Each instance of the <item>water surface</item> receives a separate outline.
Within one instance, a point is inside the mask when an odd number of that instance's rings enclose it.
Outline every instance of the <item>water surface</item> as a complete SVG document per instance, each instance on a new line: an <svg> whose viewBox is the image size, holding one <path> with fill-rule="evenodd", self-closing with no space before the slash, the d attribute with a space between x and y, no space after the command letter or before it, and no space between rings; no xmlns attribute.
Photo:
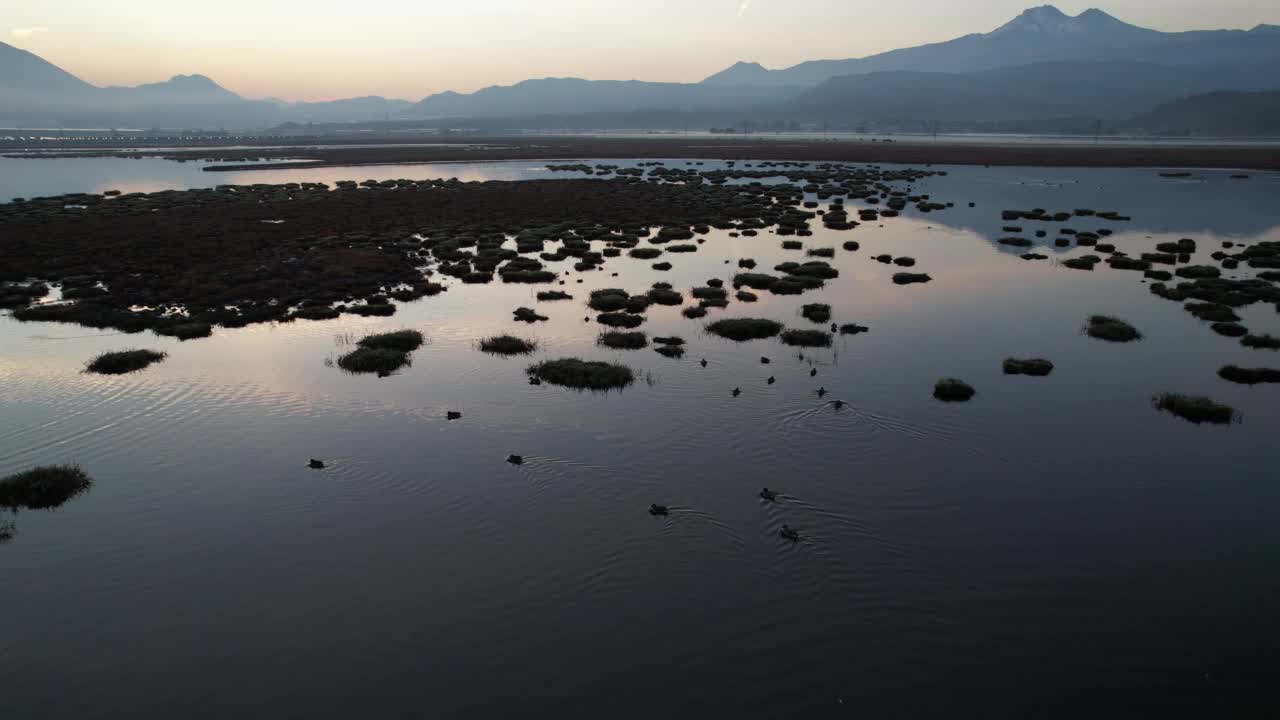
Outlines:
<svg viewBox="0 0 1280 720"><path fill-rule="evenodd" d="M456 286L383 318L252 326L192 342L0 319L0 475L39 463L79 462L98 480L92 491L54 512L21 512L14 541L0 546L3 704L13 717L222 717L245 713L277 717L711 716L716 717L1075 717L1102 706L1170 716L1243 715L1275 706L1267 686L1280 659L1277 487L1271 471L1280 388L1235 386L1216 377L1220 364L1280 366L1280 353L1246 349L1149 291L1137 272L1068 270L1054 262L1086 251L1039 248L1051 260L1028 262L996 245L1002 208L1114 209L1134 217L1129 224L1074 218L1070 226L1114 228L1113 243L1135 255L1164 240L1195 237L1202 261L1224 241L1280 240L1280 176L1198 172L1189 180L1162 179L1150 170L951 169L915 187L957 207L803 238L809 248L859 240L859 252L836 251L841 277L819 291L712 310L708 319L753 315L811 328L799 305L826 301L835 319L872 328L827 350L798 352L771 340L738 345L709 335L675 308L651 307L643 331L688 339L684 360L598 348L583 300L597 286L641 291L661 279L682 290L736 273L738 258L754 258L763 269L800 257L767 232L749 239L714 230L697 253L674 256L668 274L623 257L598 272L565 275L575 302L535 303L536 286ZM223 183L450 176L467 179L553 177L538 163L204 173L188 163L96 159L0 162L1 197L112 188L128 191ZM326 364L364 333L409 326L429 335L409 369L387 379L349 376ZM571 355L629 363L642 379L622 392L595 394L528 385L522 369L533 360ZM1169 390L1207 394L1240 410L1241 424L1199 427L1151 408L1151 395ZM94 353L127 347L162 348L171 358L140 374L108 379L78 372ZM1081 335L1086 315L1117 313L1144 331L1143 342L1114 346ZM474 349L479 337L510 330L540 341L534 359L496 359ZM913 256L934 283L896 287L878 253ZM943 404L930 397L934 380L961 376L979 390L968 404ZM1057 364L1049 378L1004 377L1002 359L1043 356ZM1277 308L1260 304L1240 311L1251 332L1280 335ZM510 310L534 304L551 322L515 327ZM783 522L805 533L798 545L777 537ZM673 506L667 519L644 511L653 501ZM776 505L756 497L764 485L781 491ZM326 471L307 470L309 457L325 458Z"/></svg>

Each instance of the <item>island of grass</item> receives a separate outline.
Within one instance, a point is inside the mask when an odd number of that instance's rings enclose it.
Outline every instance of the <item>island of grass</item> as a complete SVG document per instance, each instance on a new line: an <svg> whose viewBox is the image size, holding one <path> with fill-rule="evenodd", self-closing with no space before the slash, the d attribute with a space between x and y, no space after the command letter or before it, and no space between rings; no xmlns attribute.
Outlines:
<svg viewBox="0 0 1280 720"><path fill-rule="evenodd" d="M19 509L48 509L58 507L72 498L88 490L92 483L91 479L80 467L73 465L59 465L38 467L0 479L0 506L15 511Z"/></svg>
<svg viewBox="0 0 1280 720"><path fill-rule="evenodd" d="M501 335L485 338L480 341L480 347L481 351L492 354L505 355L516 355L529 354L535 351L537 346L535 341L527 340L509 335Z"/></svg>
<svg viewBox="0 0 1280 720"><path fill-rule="evenodd" d="M339 367L348 372L358 374L375 373L383 377L411 364L409 353L389 348L360 347L355 350L342 356L338 360Z"/></svg>
<svg viewBox="0 0 1280 720"><path fill-rule="evenodd" d="M1024 359L1009 358L1003 361L1003 372L1008 375L1024 375L1040 377L1049 375L1054 367L1053 363L1045 359L1040 358Z"/></svg>
<svg viewBox="0 0 1280 720"><path fill-rule="evenodd" d="M1153 405L1159 410L1169 412L1194 423L1228 424L1235 419L1236 414L1233 408L1202 396L1193 396L1176 393L1164 393L1153 398Z"/></svg>
<svg viewBox="0 0 1280 720"><path fill-rule="evenodd" d="M104 353L91 360L86 366L86 372L110 375L126 374L144 369L152 364L162 361L168 356L163 352L141 349L128 350Z"/></svg>
<svg viewBox="0 0 1280 720"><path fill-rule="evenodd" d="M814 322L823 323L830 321L831 315L831 308L829 304L816 303L812 304L807 304L802 307L802 316Z"/></svg>
<svg viewBox="0 0 1280 720"><path fill-rule="evenodd" d="M945 402L964 402L969 400L977 393L973 387L961 380L954 378L945 378L935 383L934 397Z"/></svg>
<svg viewBox="0 0 1280 720"><path fill-rule="evenodd" d="M1250 385L1262 383L1275 383L1280 382L1280 369L1268 368L1244 368L1233 365L1228 365L1221 368L1218 373L1220 377L1231 382Z"/></svg>
<svg viewBox="0 0 1280 720"><path fill-rule="evenodd" d="M1141 339L1142 335L1136 328L1124 321L1111 316L1093 315L1087 320L1086 333L1092 337L1112 342L1128 342Z"/></svg>
<svg viewBox="0 0 1280 720"><path fill-rule="evenodd" d="M782 324L772 320L757 318L726 318L711 323L706 326L706 330L711 333L728 339L740 342L761 339L766 339L777 335L784 329Z"/></svg>
<svg viewBox="0 0 1280 720"><path fill-rule="evenodd" d="M526 372L531 376L548 383L576 389L593 390L623 389L634 381L633 371L628 367L617 364L595 361L586 361L579 358L565 358L556 360L545 361L529 367Z"/></svg>
<svg viewBox="0 0 1280 720"><path fill-rule="evenodd" d="M616 349L642 349L648 345L647 335L643 332L606 331L600 334L597 339L597 344L601 346Z"/></svg>
<svg viewBox="0 0 1280 720"><path fill-rule="evenodd" d="M801 347L829 347L832 343L832 336L830 332L814 330L789 329L781 333L781 339L784 344Z"/></svg>
<svg viewBox="0 0 1280 720"><path fill-rule="evenodd" d="M401 330L392 332L370 335L365 337L358 342L359 346L363 348L392 350L407 353L411 352L419 348L424 343L424 336L417 330Z"/></svg>

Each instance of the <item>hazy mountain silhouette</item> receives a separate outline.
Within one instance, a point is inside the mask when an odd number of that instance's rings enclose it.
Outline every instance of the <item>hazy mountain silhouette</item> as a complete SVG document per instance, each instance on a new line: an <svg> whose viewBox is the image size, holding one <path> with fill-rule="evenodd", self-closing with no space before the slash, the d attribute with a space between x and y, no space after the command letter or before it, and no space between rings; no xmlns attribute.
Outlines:
<svg viewBox="0 0 1280 720"><path fill-rule="evenodd" d="M495 117L547 113L612 112L652 108L699 110L713 108L748 107L780 102L801 92L805 88L732 86L631 81L594 81L575 78L549 78L524 81L510 86L491 86L469 94L446 92L429 96L414 107L410 113L420 117L487 116Z"/></svg>
<svg viewBox="0 0 1280 720"><path fill-rule="evenodd" d="M1225 92L1208 93L1179 99L1161 106L1134 119L1131 124L1136 128L1153 133L1200 135L1261 135L1280 136L1280 91L1255 93Z"/></svg>
<svg viewBox="0 0 1280 720"><path fill-rule="evenodd" d="M1107 120L1123 120L1180 97L1216 90L1269 90L1280 84L1280 58L1266 65L1206 65L1183 67L1124 61L1091 61L1039 63L968 73L882 72L835 77L794 99L792 109L832 121L898 126L926 126L931 123L988 123L1086 116Z"/></svg>
<svg viewBox="0 0 1280 720"><path fill-rule="evenodd" d="M811 61L783 70L769 70L756 63L740 62L698 84L549 78L485 88L472 93L441 92L415 103L372 96L311 103L244 99L203 75L178 75L166 81L133 87L96 87L28 52L0 42L0 126L252 128L282 124L467 119L470 127L516 127L521 118L543 124L562 117L567 128L618 127L598 124L645 118L663 127L708 127L704 123L777 127L808 123L869 124L882 129L924 129L937 122L960 128L1048 130L1093 126L1097 118L1117 123L1185 97L1189 105L1170 106L1151 126L1165 129L1176 112L1203 116L1211 106L1190 96L1217 91L1280 91L1280 47L1280 26L1260 25L1250 30L1213 30L1167 33L1134 26L1095 9L1071 17L1049 5L1030 9L993 31L857 59ZM1233 97L1231 107L1246 107L1253 101ZM1232 128L1250 124L1232 121Z"/></svg>
<svg viewBox="0 0 1280 720"><path fill-rule="evenodd" d="M1261 63L1280 59L1280 27L1262 24L1249 31L1224 30L1165 33L1126 23L1094 8L1072 17L1049 5L1028 9L1008 23L988 33L967 35L950 41L901 49L857 59L810 61L782 70L768 70L756 63L740 62L702 81L707 85L756 85L813 86L833 77L889 71L940 72L962 73L1043 62L1090 60L1131 61L1183 66L1211 63Z"/></svg>
<svg viewBox="0 0 1280 720"><path fill-rule="evenodd" d="M58 94L70 95L90 93L98 89L28 51L0 42L0 98L12 101L22 98Z"/></svg>

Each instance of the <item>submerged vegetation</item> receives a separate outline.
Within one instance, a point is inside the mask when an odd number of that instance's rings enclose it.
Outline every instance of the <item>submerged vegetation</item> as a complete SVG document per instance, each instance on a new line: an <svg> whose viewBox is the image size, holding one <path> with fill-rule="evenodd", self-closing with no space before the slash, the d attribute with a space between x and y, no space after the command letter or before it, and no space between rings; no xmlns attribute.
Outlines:
<svg viewBox="0 0 1280 720"><path fill-rule="evenodd" d="M12 510L25 509L48 509L57 507L89 489L93 480L77 465L55 465L38 467L0 479L0 507Z"/></svg>
<svg viewBox="0 0 1280 720"><path fill-rule="evenodd" d="M155 363L163 361L168 355L164 352L142 349L129 350L103 353L90 361L86 366L86 371L91 373L112 375L125 374L141 370Z"/></svg>
<svg viewBox="0 0 1280 720"><path fill-rule="evenodd" d="M528 367L527 371L530 376L552 384L578 389L602 390L619 389L627 386L634 382L634 372L628 367L617 364L595 361L586 361L579 358L567 358L547 361Z"/></svg>

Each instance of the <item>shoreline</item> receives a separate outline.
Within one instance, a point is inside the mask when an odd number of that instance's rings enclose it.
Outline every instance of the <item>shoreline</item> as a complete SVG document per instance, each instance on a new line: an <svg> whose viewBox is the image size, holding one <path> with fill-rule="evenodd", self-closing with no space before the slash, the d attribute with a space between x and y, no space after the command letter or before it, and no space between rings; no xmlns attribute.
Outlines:
<svg viewBox="0 0 1280 720"><path fill-rule="evenodd" d="M429 147L386 143L332 148L300 146L254 149L209 147L186 149L70 150L21 156L5 155L9 158L155 157L191 161L214 161L220 163L202 169L208 172L219 172L462 162L486 162L536 160L604 160L629 159L740 160L925 165L1178 168L1263 171L1280 170L1280 147L1228 145L1129 146L1048 144L975 144L915 142L868 142L786 140L737 140L699 137L691 140L546 136L433 138ZM279 163L244 163L247 156L262 160L281 159Z"/></svg>

